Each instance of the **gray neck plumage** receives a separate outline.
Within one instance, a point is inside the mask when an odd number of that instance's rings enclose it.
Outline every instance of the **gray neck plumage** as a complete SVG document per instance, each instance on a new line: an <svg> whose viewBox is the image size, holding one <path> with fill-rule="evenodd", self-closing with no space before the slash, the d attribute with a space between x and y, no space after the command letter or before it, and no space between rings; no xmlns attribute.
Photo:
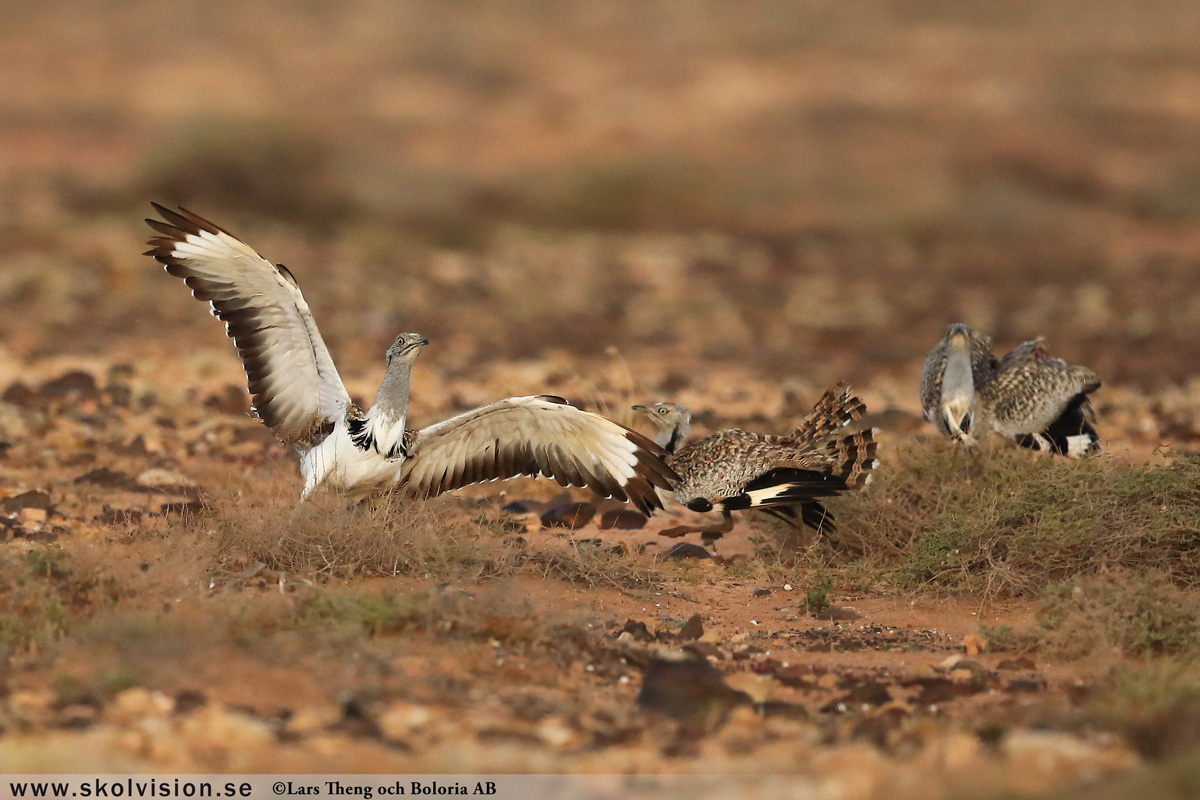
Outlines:
<svg viewBox="0 0 1200 800"><path fill-rule="evenodd" d="M390 362L386 373L369 410L357 431L352 431L355 441L364 449L371 449L388 458L396 458L406 455L404 451L404 434L409 397L409 388L412 365L411 361L394 360Z"/></svg>
<svg viewBox="0 0 1200 800"><path fill-rule="evenodd" d="M375 395L370 412L379 418L393 421L405 419L409 402L409 392L412 363L396 359L390 363L380 386Z"/></svg>
<svg viewBox="0 0 1200 800"><path fill-rule="evenodd" d="M690 433L690 423L686 422L681 422L669 429L665 428L659 430L655 438L655 443L664 449L667 453L675 453L683 444Z"/></svg>
<svg viewBox="0 0 1200 800"><path fill-rule="evenodd" d="M971 353L969 344L964 337L956 337L951 343L947 356L947 362L943 378L942 394L945 400L955 396L973 399L975 387L971 361Z"/></svg>
<svg viewBox="0 0 1200 800"><path fill-rule="evenodd" d="M970 434L971 419L975 398L975 389L969 342L962 336L956 336L951 341L948 349L946 365L942 380L941 405L940 410L947 430L952 436L961 437Z"/></svg>

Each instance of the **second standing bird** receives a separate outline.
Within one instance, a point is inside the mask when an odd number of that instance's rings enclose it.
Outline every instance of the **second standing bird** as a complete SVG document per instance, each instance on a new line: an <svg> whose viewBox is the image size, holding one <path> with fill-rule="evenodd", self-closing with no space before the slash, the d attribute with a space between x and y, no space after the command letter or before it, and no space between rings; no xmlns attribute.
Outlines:
<svg viewBox="0 0 1200 800"><path fill-rule="evenodd" d="M1099 451L1099 436L1093 424L1094 413L1088 398L1102 383L1092 370L1051 357L1044 337L1025 342L997 360L992 355L992 340L963 323L949 325L946 335L931 351L922 370L920 390L924 415L943 433L968 444L992 431L1002 434L1023 447L1071 456L1090 454Z"/></svg>

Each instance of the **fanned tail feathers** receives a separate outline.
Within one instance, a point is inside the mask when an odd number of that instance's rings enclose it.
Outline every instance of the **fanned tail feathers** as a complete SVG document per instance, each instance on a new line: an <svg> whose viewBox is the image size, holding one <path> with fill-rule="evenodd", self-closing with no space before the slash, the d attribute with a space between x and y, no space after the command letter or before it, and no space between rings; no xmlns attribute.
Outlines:
<svg viewBox="0 0 1200 800"><path fill-rule="evenodd" d="M871 478L871 472L879 463L876 457L877 445L875 438L876 429L871 428L844 437L832 444L837 462L834 473L844 478L848 488L856 488L867 484Z"/></svg>
<svg viewBox="0 0 1200 800"><path fill-rule="evenodd" d="M838 383L825 392L809 414L796 429L793 437L805 451L828 466L819 469L782 467L768 471L749 483L741 495L726 501L726 509L755 508L795 524L797 511L801 522L817 530L833 530L833 517L816 498L833 496L869 483L872 470L877 466L875 428L847 434L845 428L866 413L865 404L843 383Z"/></svg>
<svg viewBox="0 0 1200 800"><path fill-rule="evenodd" d="M845 427L851 422L861 417L866 412L866 407L862 400L851 392L847 384L839 382L828 389L817 402L812 410L793 432L792 437L803 442L814 442Z"/></svg>

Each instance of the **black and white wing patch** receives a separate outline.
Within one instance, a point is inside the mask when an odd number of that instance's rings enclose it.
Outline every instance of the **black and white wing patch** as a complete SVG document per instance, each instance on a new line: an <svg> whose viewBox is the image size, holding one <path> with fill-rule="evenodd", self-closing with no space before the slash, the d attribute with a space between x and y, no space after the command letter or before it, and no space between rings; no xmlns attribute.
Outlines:
<svg viewBox="0 0 1200 800"><path fill-rule="evenodd" d="M662 506L655 488L670 490L678 478L662 459L666 453L650 440L603 417L571 406L561 398L549 396L510 397L475 409L415 432L398 484L418 496L431 496L474 483L526 475L545 475L564 485L587 487L600 494L631 502L645 513Z"/></svg>
<svg viewBox="0 0 1200 800"><path fill-rule="evenodd" d="M161 235L150 239L147 254L164 264L167 272L184 280L196 298L210 303L214 315L223 321L242 359L256 413L282 443L311 446L319 442L345 414L351 402L294 277L285 267L272 264L244 243L206 219L181 208L176 212L153 203L162 220L146 219L147 224Z"/></svg>

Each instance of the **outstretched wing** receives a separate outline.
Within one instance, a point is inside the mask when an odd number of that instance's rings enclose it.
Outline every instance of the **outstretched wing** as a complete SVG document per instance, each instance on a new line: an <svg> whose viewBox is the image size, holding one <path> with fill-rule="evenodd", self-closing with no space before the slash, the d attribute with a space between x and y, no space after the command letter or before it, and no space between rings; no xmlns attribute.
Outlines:
<svg viewBox="0 0 1200 800"><path fill-rule="evenodd" d="M666 453L650 440L603 417L571 406L561 398L549 396L510 397L456 416L416 432L401 473L400 485L417 496L432 496L473 483L525 475L547 475L562 485L585 486L600 494L631 502L647 513L661 505L655 488L669 490L679 478L662 460Z"/></svg>
<svg viewBox="0 0 1200 800"><path fill-rule="evenodd" d="M257 414L283 444L313 445L320 441L344 415L350 400L293 275L281 265L273 265L244 243L212 223L182 208L177 212L152 204L164 220L146 219L147 224L161 235L150 239L147 253L163 264L169 273L184 280L196 298L211 303L212 313L223 321L240 354Z"/></svg>

